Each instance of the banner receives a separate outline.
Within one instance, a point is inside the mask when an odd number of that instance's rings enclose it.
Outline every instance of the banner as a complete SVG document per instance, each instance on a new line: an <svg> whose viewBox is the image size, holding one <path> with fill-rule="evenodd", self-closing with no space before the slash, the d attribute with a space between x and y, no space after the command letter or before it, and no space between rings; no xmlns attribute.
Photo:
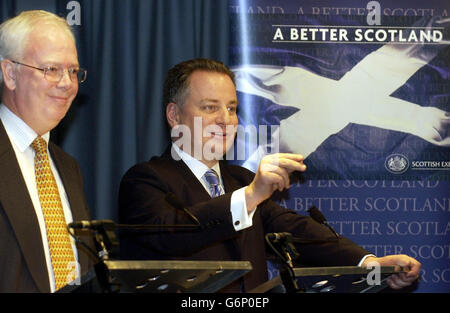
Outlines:
<svg viewBox="0 0 450 313"><path fill-rule="evenodd" d="M239 103L239 121L249 135L237 137L235 151L245 151L244 157L235 157L233 161L254 171L265 154L276 152L291 152L303 154L308 168L299 181L295 182L279 203L303 214L313 205L321 210L338 233L353 240L378 256L393 254L407 254L422 262L421 278L415 292L450 292L450 28L450 3L446 1L280 1L232 0L230 4L231 20L230 63L235 74Z"/></svg>

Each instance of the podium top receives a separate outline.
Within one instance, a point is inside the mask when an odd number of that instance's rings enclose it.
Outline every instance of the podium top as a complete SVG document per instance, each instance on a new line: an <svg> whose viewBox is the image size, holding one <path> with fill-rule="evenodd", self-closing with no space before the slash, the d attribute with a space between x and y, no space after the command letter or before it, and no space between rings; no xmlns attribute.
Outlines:
<svg viewBox="0 0 450 313"><path fill-rule="evenodd" d="M337 266L335 267L303 267L305 268L300 267L294 268L294 273L296 277L307 276L320 276L333 275L337 277L341 275L359 275L357 274L366 275L373 271L369 269L357 266ZM378 269L380 274L391 274L400 271L400 268L392 266L380 266Z"/></svg>
<svg viewBox="0 0 450 313"><path fill-rule="evenodd" d="M244 275L252 269L250 262L246 261L142 261L117 261L109 260L104 262L109 271L111 276L121 285L120 290L126 292L214 292L218 291L237 279Z"/></svg>
<svg viewBox="0 0 450 313"><path fill-rule="evenodd" d="M378 292L387 287L386 278L392 274L404 271L401 267L387 266L382 266L375 269L371 269L355 266L337 266L335 267L299 267L293 268L293 272L302 292L313 293L319 292L322 293L371 293ZM261 293L268 292L284 283L282 277L279 275L255 288L249 293Z"/></svg>

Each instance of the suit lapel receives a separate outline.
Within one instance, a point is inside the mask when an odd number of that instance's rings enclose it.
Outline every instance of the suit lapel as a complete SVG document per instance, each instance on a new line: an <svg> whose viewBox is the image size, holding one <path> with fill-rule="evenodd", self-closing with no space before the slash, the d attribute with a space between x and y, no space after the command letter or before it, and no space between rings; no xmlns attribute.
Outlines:
<svg viewBox="0 0 450 313"><path fill-rule="evenodd" d="M41 292L49 292L50 290L47 268L43 248L39 225L34 208L13 149L2 123L0 121L0 170L2 177L0 181L0 198L1 204L8 218L15 233L27 266L36 284Z"/></svg>
<svg viewBox="0 0 450 313"><path fill-rule="evenodd" d="M74 174L75 169L68 166L69 162L64 162L64 156L58 150L53 143L49 143L49 150L62 182L64 186L65 191L67 195L71 210L73 219L75 221L89 218L86 209L86 205L82 196L84 191L79 189L81 188L79 180L74 178L75 172Z"/></svg>
<svg viewBox="0 0 450 313"><path fill-rule="evenodd" d="M232 192L242 187L229 173L229 171L226 164L222 161L220 163L221 174L225 190L225 192Z"/></svg>
<svg viewBox="0 0 450 313"><path fill-rule="evenodd" d="M71 167L71 164L67 158L58 147L56 147L53 143L49 142L49 151L63 184L69 203L73 221L88 220L89 216L87 205L84 198L84 190L82 190L82 182L80 181L81 177L74 177L75 173L77 169L75 167ZM84 273L85 272L89 263L89 257L85 251L81 251L78 248L78 260Z"/></svg>
<svg viewBox="0 0 450 313"><path fill-rule="evenodd" d="M174 174L181 175L180 184L183 184L184 187L182 192L183 194L182 198L184 201L188 201L189 205L201 201L208 201L211 197L210 195L203 186L186 164L186 163L181 160L173 160L171 153L171 147L169 146L161 157L170 160L175 168Z"/></svg>

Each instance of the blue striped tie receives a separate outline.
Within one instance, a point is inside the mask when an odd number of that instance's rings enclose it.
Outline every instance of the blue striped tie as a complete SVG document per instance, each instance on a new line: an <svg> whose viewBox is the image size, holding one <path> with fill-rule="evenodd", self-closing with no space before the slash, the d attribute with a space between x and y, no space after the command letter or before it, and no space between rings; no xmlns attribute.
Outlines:
<svg viewBox="0 0 450 313"><path fill-rule="evenodd" d="M219 181L219 179L218 175L214 170L210 169L204 174L205 181L209 184L210 194L212 198L219 196L223 193L223 189Z"/></svg>

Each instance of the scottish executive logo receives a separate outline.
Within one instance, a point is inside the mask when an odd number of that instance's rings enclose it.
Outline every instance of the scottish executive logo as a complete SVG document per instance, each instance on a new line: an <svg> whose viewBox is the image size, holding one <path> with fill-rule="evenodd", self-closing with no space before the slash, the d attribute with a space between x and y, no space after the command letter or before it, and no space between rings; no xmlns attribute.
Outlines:
<svg viewBox="0 0 450 313"><path fill-rule="evenodd" d="M397 174L401 174L407 171L409 167L409 161L407 157L401 154L391 154L386 158L385 163L385 167L390 173Z"/></svg>

